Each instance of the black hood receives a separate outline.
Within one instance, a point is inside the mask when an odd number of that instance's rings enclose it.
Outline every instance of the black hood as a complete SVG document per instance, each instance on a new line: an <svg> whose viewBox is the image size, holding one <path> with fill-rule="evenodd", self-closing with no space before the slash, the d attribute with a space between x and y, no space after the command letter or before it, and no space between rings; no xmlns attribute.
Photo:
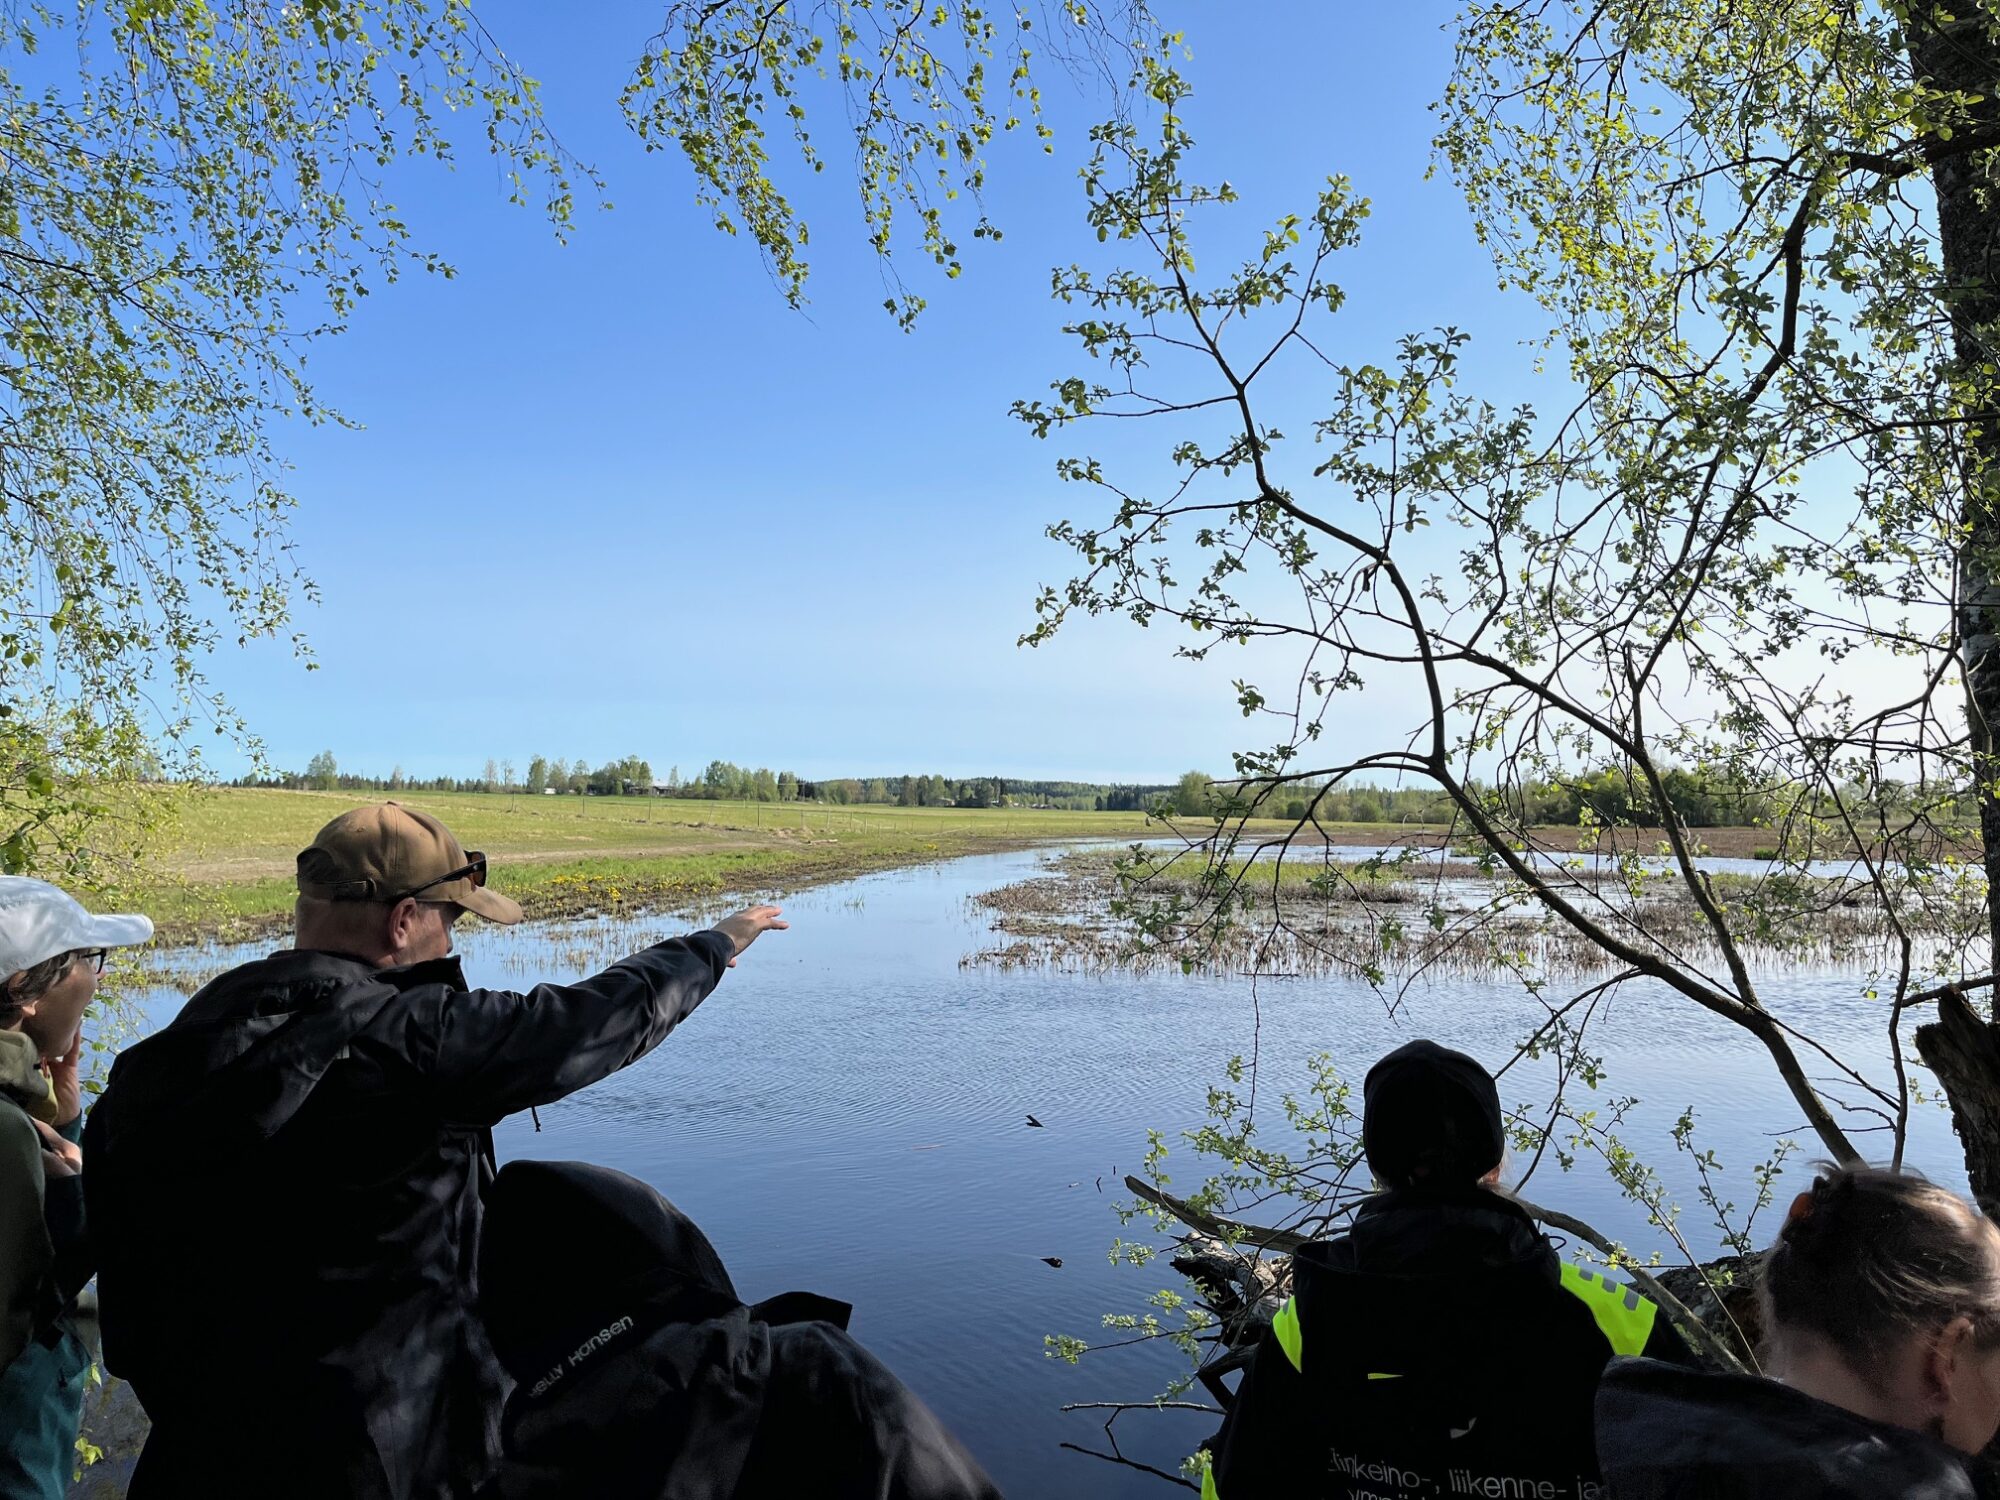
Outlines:
<svg viewBox="0 0 2000 1500"><path fill-rule="evenodd" d="M1540 1271L1553 1285L1559 1274L1559 1264L1552 1247L1523 1208L1500 1193L1477 1187L1394 1189L1369 1196L1358 1209L1349 1234L1328 1244L1328 1266L1349 1271L1423 1276L1529 1268Z"/></svg>
<svg viewBox="0 0 2000 1500"><path fill-rule="evenodd" d="M1472 1056L1420 1039L1393 1050L1370 1068L1364 1082L1363 1141L1368 1163L1379 1182L1396 1187L1418 1181L1471 1186L1502 1161L1505 1140L1502 1111L1494 1078Z"/></svg>
<svg viewBox="0 0 2000 1500"><path fill-rule="evenodd" d="M377 969L358 959L325 952L285 950L232 971L198 992L168 1027L123 1050L115 1061L106 1093L91 1113L93 1171L175 1175L202 1170L217 1152L256 1150L286 1128L345 1050L398 996L430 984L463 989L463 973L455 956L396 969Z"/></svg>
<svg viewBox="0 0 2000 1500"><path fill-rule="evenodd" d="M602 1332L612 1339L670 1322L701 1322L743 1306L720 1257L697 1225L654 1189L623 1173L586 1163L519 1161L503 1166L488 1190L478 1269L481 1311L498 1356L515 1380L529 1384Z"/></svg>
<svg viewBox="0 0 2000 1500"><path fill-rule="evenodd" d="M1982 1493L1962 1455L1922 1433L1874 1422L1775 1382L1747 1375L1701 1373L1650 1360L1614 1360L1600 1387L1596 1409L1598 1451L1604 1478L1619 1500L1862 1500L1969 1500Z"/></svg>
<svg viewBox="0 0 2000 1500"><path fill-rule="evenodd" d="M741 1303L716 1251L697 1227L654 1190L618 1172L582 1163L520 1162L503 1166L489 1190L479 1263L481 1309L499 1358L520 1383L506 1405L504 1463L480 1500L766 1500L773 1496L812 1495L837 1500L999 1500L989 1481L921 1403L844 1332L848 1306L797 1292L749 1306Z"/></svg>
<svg viewBox="0 0 2000 1500"><path fill-rule="evenodd" d="M1364 1201L1347 1236L1303 1247L1293 1257L1294 1290L1308 1325L1339 1330L1343 1362L1370 1369L1403 1371L1467 1369L1479 1360L1481 1348L1517 1349L1550 1337L1551 1303L1561 1315L1572 1311L1560 1286L1560 1264L1552 1247L1518 1204L1484 1189L1398 1190L1375 1195Z"/></svg>

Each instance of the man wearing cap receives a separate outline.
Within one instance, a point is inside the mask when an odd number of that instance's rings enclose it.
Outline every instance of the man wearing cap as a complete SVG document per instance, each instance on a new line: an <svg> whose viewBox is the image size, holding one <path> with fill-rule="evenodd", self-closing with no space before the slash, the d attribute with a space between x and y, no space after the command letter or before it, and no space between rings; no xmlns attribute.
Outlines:
<svg viewBox="0 0 2000 1500"><path fill-rule="evenodd" d="M1216 1443L1203 1491L1206 1500L1251 1500L1255 1497L1506 1495L1592 1500L1603 1493L1594 1454L1592 1404L1602 1370L1615 1353L1690 1362L1684 1343L1652 1303L1611 1275L1564 1263L1524 1210L1496 1188L1506 1146L1495 1081L1475 1059L1426 1040L1390 1052L1371 1069L1364 1084L1363 1146L1380 1191L1363 1201L1346 1236L1301 1247L1292 1259L1293 1292L1254 1351Z"/></svg>
<svg viewBox="0 0 2000 1500"><path fill-rule="evenodd" d="M487 862L427 814L389 802L335 818L299 856L296 946L215 978L158 1034L126 1050L91 1115L84 1140L107 1364L130 1381L154 1424L128 1493L133 1498L265 1494L393 1500L467 1495L493 1463L505 1380L473 1311L481 1194L493 1171L491 1127L507 1114L558 1099L639 1059L689 1015L760 932L784 927L776 907L751 907L702 932L656 944L575 985L544 985L524 994L468 988L452 947L452 925L463 911L512 924L520 907L487 887Z"/></svg>
<svg viewBox="0 0 2000 1500"><path fill-rule="evenodd" d="M147 942L153 926L144 916L94 915L61 889L40 880L0 876L0 1073L0 1500L60 1500L69 1486L90 1354L76 1322L76 1298L92 1272L84 1231L80 1137L83 1121L78 1065L83 1014L95 993L107 950Z"/></svg>

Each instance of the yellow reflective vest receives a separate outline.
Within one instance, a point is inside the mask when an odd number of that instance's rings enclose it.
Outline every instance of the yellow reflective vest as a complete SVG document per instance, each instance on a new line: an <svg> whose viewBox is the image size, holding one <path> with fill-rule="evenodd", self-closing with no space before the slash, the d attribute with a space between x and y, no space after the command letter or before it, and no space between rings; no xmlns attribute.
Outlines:
<svg viewBox="0 0 2000 1500"><path fill-rule="evenodd" d="M1600 1269L1565 1263L1560 1266L1560 1285L1584 1304L1614 1355L1629 1356L1641 1354L1651 1340L1659 1313L1658 1307L1633 1286ZM1296 1298L1288 1298L1272 1320L1271 1333L1294 1371L1304 1374L1304 1336ZM1202 1500L1222 1500L1209 1462L1203 1463ZM1398 1371L1369 1371L1368 1380L1391 1380L1401 1378Z"/></svg>

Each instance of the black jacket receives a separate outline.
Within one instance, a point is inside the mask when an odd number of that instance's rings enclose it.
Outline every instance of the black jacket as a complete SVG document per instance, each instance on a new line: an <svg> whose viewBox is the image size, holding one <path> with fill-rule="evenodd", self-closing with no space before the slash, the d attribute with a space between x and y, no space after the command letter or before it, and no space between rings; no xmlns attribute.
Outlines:
<svg viewBox="0 0 2000 1500"><path fill-rule="evenodd" d="M1387 1192L1365 1201L1346 1237L1303 1247L1293 1258L1294 1296L1252 1356L1214 1449L1207 1493L1228 1500L1349 1496L1545 1495L1550 1500L1585 1500L1597 1492L1591 1410L1597 1382L1614 1349L1606 1327L1628 1348L1687 1357L1668 1321L1628 1288L1564 1266L1524 1210L1498 1194L1475 1190Z"/></svg>
<svg viewBox="0 0 2000 1500"><path fill-rule="evenodd" d="M795 1292L749 1308L741 1303L718 1256L697 1227L651 1188L621 1173L577 1163L513 1162L494 1183L480 1259L481 1303L494 1347L517 1383L505 1413L505 1459L480 1500L929 1500L1000 1500L989 1478L920 1401L844 1330L847 1306Z"/></svg>
<svg viewBox="0 0 2000 1500"><path fill-rule="evenodd" d="M1619 1360L1607 1370L1597 1401L1597 1442L1602 1472L1613 1500L1970 1500L1994 1491L1962 1455L1922 1433L1877 1423L1778 1383L1752 1376L1695 1372L1647 1360Z"/></svg>
<svg viewBox="0 0 2000 1500"><path fill-rule="evenodd" d="M515 993L468 989L455 957L388 971L334 953L285 951L225 974L197 993L167 1028L122 1053L86 1125L86 1193L97 1247L106 1363L131 1382L154 1424L131 1487L131 1497L266 1494L351 1500L411 1500L469 1493L496 1458L504 1378L472 1313L482 1186L492 1178L491 1126L509 1113L560 1098L644 1056L714 989L734 949L726 936L707 932L656 945L579 984Z"/></svg>

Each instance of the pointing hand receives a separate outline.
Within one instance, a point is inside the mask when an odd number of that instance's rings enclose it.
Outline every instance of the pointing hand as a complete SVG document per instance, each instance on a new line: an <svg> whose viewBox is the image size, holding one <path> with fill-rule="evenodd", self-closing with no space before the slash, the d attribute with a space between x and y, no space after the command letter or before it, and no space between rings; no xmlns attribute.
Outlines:
<svg viewBox="0 0 2000 1500"><path fill-rule="evenodd" d="M729 966L734 967L738 957L765 931L788 929L789 923L781 919L781 907L760 903L716 922L714 930L730 938L734 945L735 955L729 961Z"/></svg>

